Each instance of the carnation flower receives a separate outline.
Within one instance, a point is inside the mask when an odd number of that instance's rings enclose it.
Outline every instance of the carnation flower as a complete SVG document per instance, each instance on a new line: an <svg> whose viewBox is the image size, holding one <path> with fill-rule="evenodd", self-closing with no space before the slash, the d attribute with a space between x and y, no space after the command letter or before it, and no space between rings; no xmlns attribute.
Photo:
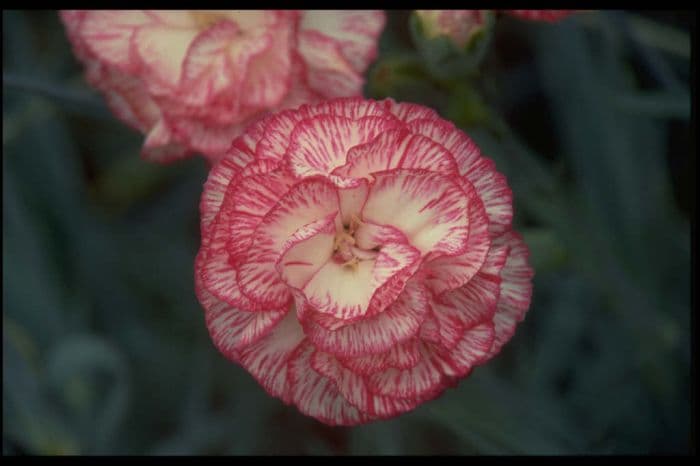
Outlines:
<svg viewBox="0 0 700 466"><path fill-rule="evenodd" d="M195 264L196 289L213 342L225 356L244 367L272 395L297 406L300 411L330 425L351 425L397 416L439 395L479 365L492 358L511 337L530 303L532 270L527 263L528 251L520 235L512 230L512 195L505 178L464 133L426 107L397 102L343 98L273 114L251 125L211 171L200 203L202 243Z"/></svg>
<svg viewBox="0 0 700 466"><path fill-rule="evenodd" d="M272 111L337 97L361 95L364 71L377 54L377 40L386 19L382 11L264 11L242 10L208 11L115 11L91 10L87 11L62 11L61 16L76 55L85 64L87 81L104 94L110 107L119 118L146 135L142 156L150 160L168 162L185 156L196 150L214 161L225 152L244 127Z"/></svg>

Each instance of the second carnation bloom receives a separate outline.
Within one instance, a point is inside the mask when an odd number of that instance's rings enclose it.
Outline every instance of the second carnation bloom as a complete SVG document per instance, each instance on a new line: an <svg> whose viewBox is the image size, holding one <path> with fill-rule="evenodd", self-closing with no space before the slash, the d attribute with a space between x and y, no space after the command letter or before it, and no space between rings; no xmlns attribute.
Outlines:
<svg viewBox="0 0 700 466"><path fill-rule="evenodd" d="M360 95L364 81L363 73L377 54L377 41L385 22L383 11L349 11L235 10L201 11L129 10L116 11L94 10L63 11L61 15L77 57L85 64L87 80L103 92L111 109L125 122L146 134L142 153L148 160L167 162L198 151L214 162L229 148L232 141L248 125L268 112L335 97Z"/></svg>

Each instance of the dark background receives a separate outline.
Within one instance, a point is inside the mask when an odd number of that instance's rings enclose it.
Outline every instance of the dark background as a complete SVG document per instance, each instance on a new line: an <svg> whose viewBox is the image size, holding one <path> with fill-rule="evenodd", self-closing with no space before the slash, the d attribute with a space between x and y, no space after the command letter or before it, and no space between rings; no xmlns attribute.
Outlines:
<svg viewBox="0 0 700 466"><path fill-rule="evenodd" d="M524 234L536 272L533 301L527 317L500 355L442 396L401 417L354 428L329 428L268 396L246 371L226 361L211 344L193 289L193 261L199 242L198 202L208 165L199 157L165 167L145 162L138 155L143 137L112 117L98 94L86 86L55 12L3 12L3 454L532 454L687 453L696 448L691 440L690 313L691 222L695 211L695 135L690 106L692 12L586 12L554 25L500 16L478 72L452 72L454 57L436 60L435 45L412 35L408 12L390 12L379 58L368 74L367 96L392 97L431 106L466 130L507 176L515 194L515 227Z"/></svg>

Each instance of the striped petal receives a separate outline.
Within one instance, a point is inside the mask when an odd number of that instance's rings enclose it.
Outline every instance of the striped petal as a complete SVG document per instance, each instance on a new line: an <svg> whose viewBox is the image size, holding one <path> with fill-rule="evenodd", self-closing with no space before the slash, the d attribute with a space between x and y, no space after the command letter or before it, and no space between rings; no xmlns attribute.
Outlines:
<svg viewBox="0 0 700 466"><path fill-rule="evenodd" d="M161 86L174 90L179 84L183 63L189 47L197 35L197 30L193 29L174 28L167 25L156 24L139 28L133 35L131 45L147 78L145 82L149 85L151 90L158 90Z"/></svg>
<svg viewBox="0 0 700 466"><path fill-rule="evenodd" d="M364 81L363 76L355 70L353 66L343 54L340 46L337 42L325 35L313 30L301 30L298 35L298 50L306 65L306 80L312 89L327 98L350 96L360 94Z"/></svg>
<svg viewBox="0 0 700 466"><path fill-rule="evenodd" d="M316 351L311 354L310 362L313 369L318 373L334 382L341 395L350 403L366 414L383 419L389 418L410 410L414 408L420 403L419 399L400 398L375 394L367 389L365 379L342 365L333 355L320 351Z"/></svg>
<svg viewBox="0 0 700 466"><path fill-rule="evenodd" d="M424 255L431 253L431 258L441 255L452 255L462 253L466 246L469 232L468 221L468 202L466 194L450 177L431 172L398 169L375 174L375 183L371 186L367 201L362 212L363 218L374 223L394 226L404 233L412 244Z"/></svg>
<svg viewBox="0 0 700 466"><path fill-rule="evenodd" d="M480 364L491 357L490 349L494 342L495 337L494 326L491 322L487 322L474 327L466 331L456 346L447 351L437 348L432 352L432 358L435 364L439 367L439 371L445 374L446 378L460 378L466 376L475 366Z"/></svg>
<svg viewBox="0 0 700 466"><path fill-rule="evenodd" d="M251 249L239 269L240 273L239 278L242 291L253 299L271 307L281 306L291 298L288 287L281 279L275 265L282 251L282 247L292 234L303 226L325 217L338 210L338 200L335 187L323 180L309 179L298 183L290 189L266 215L256 230Z"/></svg>
<svg viewBox="0 0 700 466"><path fill-rule="evenodd" d="M353 148L348 152L346 164L336 169L333 173L340 176L356 178L366 177L375 172L401 168L423 169L448 174L455 173L457 166L453 157L445 148L425 137L413 134L405 129L396 129L388 131L384 131L375 139Z"/></svg>
<svg viewBox="0 0 700 466"><path fill-rule="evenodd" d="M334 330L330 330L315 322L316 315L309 313L303 323L308 338L318 347L332 354L344 357L355 357L363 355L382 353L388 351L395 345L408 340L416 335L428 311L428 292L416 281L410 281L403 291L393 303L382 312L374 316L351 323Z"/></svg>
<svg viewBox="0 0 700 466"><path fill-rule="evenodd" d="M219 350L228 358L237 361L240 350L254 343L265 335L288 313L289 309L272 310L265 312L245 312L217 298L204 287L203 282L198 272L195 279L195 287L199 301L205 311L206 324L212 339ZM197 257L196 264L201 261L201 255ZM201 270L201 265L196 265L197 271Z"/></svg>
<svg viewBox="0 0 700 466"><path fill-rule="evenodd" d="M323 115L331 115L348 118L353 121L366 117L378 117L391 119L397 121L391 114L386 111L384 105L374 101L357 98L345 98L320 103L312 106L308 105L301 106L298 110L289 110L280 112L270 117L266 126L264 136L258 145L257 152L259 158L281 159L286 153L290 143L290 136L298 124L303 120Z"/></svg>
<svg viewBox="0 0 700 466"><path fill-rule="evenodd" d="M295 351L304 340L304 335L293 313L289 311L286 315L268 335L242 350L238 359L240 364L250 372L253 376L266 390L270 395L281 398L285 403L289 403L293 400L290 388L293 384L291 376L288 372L288 364L292 358Z"/></svg>
<svg viewBox="0 0 700 466"><path fill-rule="evenodd" d="M355 71L361 74L377 55L377 40L385 24L385 16L383 11L377 10L358 10L354 11L346 10L337 11L327 10L318 11L308 10L303 13L300 26L301 31L315 31L335 41L339 44L341 52L351 65Z"/></svg>
<svg viewBox="0 0 700 466"><path fill-rule="evenodd" d="M440 364L435 359L425 344L420 347L421 359L414 367L405 370L390 368L385 371L371 375L366 378L368 389L376 394L404 398L429 398L445 389L445 383Z"/></svg>
<svg viewBox="0 0 700 466"><path fill-rule="evenodd" d="M333 381L315 371L311 365L311 356L316 349L309 343L303 343L296 351L289 362L288 370L291 399L301 412L320 420L328 425L355 425L370 421L371 417L357 409L344 398Z"/></svg>
<svg viewBox="0 0 700 466"><path fill-rule="evenodd" d="M493 242L498 245L506 245L509 249L506 261L501 273L500 295L493 321L495 326L495 339L491 351L491 355L498 353L502 347L512 336L518 323L522 321L529 306L532 294L532 279L534 272L527 262L529 251L521 236L514 232L510 232L498 238Z"/></svg>
<svg viewBox="0 0 700 466"><path fill-rule="evenodd" d="M382 246L376 258L359 261L356 266L350 266L331 260L325 263L305 285L302 290L309 304L320 313L328 314L336 319L351 320L380 312L400 294L406 282L419 266L420 253L410 245L399 243L389 243Z"/></svg>
<svg viewBox="0 0 700 466"><path fill-rule="evenodd" d="M410 339L392 346L388 351L381 353L355 357L345 357L337 356L340 362L352 371L362 375L368 375L382 371L391 367L398 369L408 369L415 366L421 360L420 346L421 344L419 338L410 338Z"/></svg>
<svg viewBox="0 0 700 466"><path fill-rule="evenodd" d="M434 299L432 303L433 317L436 321L439 340L444 347L451 348L459 341L465 331L483 322L490 322L493 318L499 297L501 280L499 275L505 263L507 251L506 247L501 246L491 249L483 266L464 286L445 293Z"/></svg>
<svg viewBox="0 0 700 466"><path fill-rule="evenodd" d="M432 118L419 118L411 121L408 126L411 130L429 138L445 147L454 157L458 165L460 175L464 176L475 188L485 207L489 220L489 230L493 238L494 237L510 229L513 214L512 207L512 194L504 176L496 171L495 163L488 158L482 157L476 144L463 132L449 122Z"/></svg>
<svg viewBox="0 0 700 466"><path fill-rule="evenodd" d="M426 262L423 268L426 274L426 285L437 295L464 285L474 276L484 263L492 243L488 231L489 224L483 204L476 193L474 188L468 183L463 183L462 188L467 194L469 201L469 234L465 252L455 256L445 256Z"/></svg>
<svg viewBox="0 0 700 466"><path fill-rule="evenodd" d="M181 96L180 100L186 104L200 106L206 105L225 91L231 105L235 108L240 98L240 89L246 74L249 64L253 58L261 54L271 46L272 41L271 36L261 36L254 39L241 36L239 27L229 21L221 21L199 34L192 43L182 66Z"/></svg>
<svg viewBox="0 0 700 466"><path fill-rule="evenodd" d="M271 39L271 43L266 51L255 57L248 67L246 76L241 91L243 105L265 109L272 108L278 105L285 97L291 85L292 73L292 57L291 53L293 42L294 24L290 21L278 21Z"/></svg>
<svg viewBox="0 0 700 466"><path fill-rule="evenodd" d="M86 13L81 26L81 36L90 50L102 61L125 71L132 71L136 68L131 56L131 37L139 27L148 25L153 23L153 19L142 11L135 10L109 11L91 10Z"/></svg>
<svg viewBox="0 0 700 466"><path fill-rule="evenodd" d="M282 248L282 253L277 262L277 268L283 280L292 287L299 289L303 288L324 265L331 259L336 231L336 218L338 214L334 212L324 218L301 227L286 241Z"/></svg>
<svg viewBox="0 0 700 466"><path fill-rule="evenodd" d="M327 175L335 168L346 163L348 151L353 147L371 140L381 133L395 126L393 120L380 117L365 117L355 120L346 117L333 115L320 115L302 121L298 123L290 136L290 142L287 150L288 158L292 172L300 178L316 175Z"/></svg>

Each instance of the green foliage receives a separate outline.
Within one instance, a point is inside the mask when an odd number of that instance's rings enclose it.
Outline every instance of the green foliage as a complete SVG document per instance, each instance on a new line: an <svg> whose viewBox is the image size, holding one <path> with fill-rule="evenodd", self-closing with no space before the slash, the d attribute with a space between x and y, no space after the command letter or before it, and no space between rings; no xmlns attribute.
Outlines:
<svg viewBox="0 0 700 466"><path fill-rule="evenodd" d="M55 12L3 12L3 453L8 454L499 454L688 453L690 447L690 246L688 214L678 194L694 188L694 178L683 178L674 167L695 165L693 149L673 142L688 137L690 109L686 56L675 53L689 36L678 30L656 50L653 43L661 33L634 13L588 13L553 25L499 18L478 68L443 45L422 43L406 12L391 12L380 55L368 74L367 95L427 104L467 131L507 176L514 193L516 228L524 234L536 272L533 302L526 319L498 357L440 397L399 418L353 428L328 428L268 395L243 369L229 363L211 344L193 288L192 265L199 243L198 202L208 169L201 158L164 167L146 163L138 157L142 137L109 115L100 97L84 83Z"/></svg>

